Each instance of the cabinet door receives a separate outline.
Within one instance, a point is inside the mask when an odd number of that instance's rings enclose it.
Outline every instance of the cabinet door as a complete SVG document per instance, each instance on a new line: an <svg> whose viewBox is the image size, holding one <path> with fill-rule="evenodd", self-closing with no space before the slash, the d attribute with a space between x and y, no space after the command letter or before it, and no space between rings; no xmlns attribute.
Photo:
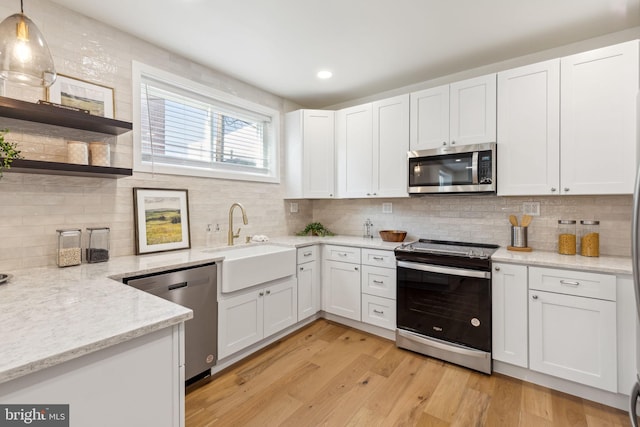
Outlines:
<svg viewBox="0 0 640 427"><path fill-rule="evenodd" d="M633 194L637 160L637 126L636 99L639 87L638 68L639 42L636 40L567 57L561 60L561 194Z"/></svg>
<svg viewBox="0 0 640 427"><path fill-rule="evenodd" d="M234 297L220 300L218 304L219 312L219 357L223 358L263 339L263 295L259 295L264 292L261 290Z"/></svg>
<svg viewBox="0 0 640 427"><path fill-rule="evenodd" d="M360 269L359 265L328 260L324 262L322 281L323 305L324 311L355 320L360 321L361 317L360 309L361 311Z"/></svg>
<svg viewBox="0 0 640 427"><path fill-rule="evenodd" d="M320 274L318 261L313 261L298 265L298 270L297 274L298 280L298 322L313 315L320 311Z"/></svg>
<svg viewBox="0 0 640 427"><path fill-rule="evenodd" d="M559 193L560 169L560 61L556 59L498 73L497 153L498 157L498 195L542 195Z"/></svg>
<svg viewBox="0 0 640 427"><path fill-rule="evenodd" d="M372 192L373 162L372 133L372 104L366 104L345 109L336 112L337 166L337 181L338 197L345 198L370 196Z"/></svg>
<svg viewBox="0 0 640 427"><path fill-rule="evenodd" d="M496 74L489 75L450 84L450 145L460 145L496 142Z"/></svg>
<svg viewBox="0 0 640 427"><path fill-rule="evenodd" d="M264 290L264 295L263 299L264 307L264 336L267 337L286 328L297 322L297 281L294 277L290 279L268 286Z"/></svg>
<svg viewBox="0 0 640 427"><path fill-rule="evenodd" d="M445 85L413 93L410 94L410 150L421 150L438 148L449 144L449 86Z"/></svg>
<svg viewBox="0 0 640 427"><path fill-rule="evenodd" d="M530 289L529 294L530 338L529 346L530 352L530 369L612 392L617 392L616 302L540 291Z"/></svg>
<svg viewBox="0 0 640 427"><path fill-rule="evenodd" d="M528 367L528 355L527 272L527 266L494 263L492 277L492 358L498 360L526 368Z"/></svg>
<svg viewBox="0 0 640 427"><path fill-rule="evenodd" d="M383 197L408 197L408 166L407 153L409 149L409 95L403 95L373 103L373 177L372 196Z"/></svg>
<svg viewBox="0 0 640 427"><path fill-rule="evenodd" d="M304 110L303 125L303 197L308 198L330 198L334 196L335 188L334 181L335 171L334 120L334 111Z"/></svg>

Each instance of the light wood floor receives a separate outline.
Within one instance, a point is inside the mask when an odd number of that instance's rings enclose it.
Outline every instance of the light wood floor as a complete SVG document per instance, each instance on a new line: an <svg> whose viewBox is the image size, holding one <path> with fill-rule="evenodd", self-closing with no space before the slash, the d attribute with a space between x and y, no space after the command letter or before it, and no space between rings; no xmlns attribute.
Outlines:
<svg viewBox="0 0 640 427"><path fill-rule="evenodd" d="M207 384L192 391L186 398L186 427L223 426L389 426L393 425L416 426L536 426L630 426L625 412L498 374L489 376L397 348L393 342L324 320L318 320L255 356L232 367Z"/></svg>

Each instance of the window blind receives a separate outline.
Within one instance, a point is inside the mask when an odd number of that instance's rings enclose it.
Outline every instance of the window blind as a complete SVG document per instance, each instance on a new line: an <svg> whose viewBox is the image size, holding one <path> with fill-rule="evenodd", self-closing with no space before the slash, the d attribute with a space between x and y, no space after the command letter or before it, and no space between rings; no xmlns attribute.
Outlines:
<svg viewBox="0 0 640 427"><path fill-rule="evenodd" d="M271 117L219 101L171 84L148 78L141 78L141 97L141 154L143 162L157 163L195 168L216 169L224 168L249 171L253 173L269 174L273 153L269 139L270 133Z"/></svg>

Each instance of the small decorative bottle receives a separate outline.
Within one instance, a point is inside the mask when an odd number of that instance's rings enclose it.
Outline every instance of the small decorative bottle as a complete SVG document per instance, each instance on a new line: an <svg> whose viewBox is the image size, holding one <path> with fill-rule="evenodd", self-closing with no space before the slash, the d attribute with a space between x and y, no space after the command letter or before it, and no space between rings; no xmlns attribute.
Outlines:
<svg viewBox="0 0 640 427"><path fill-rule="evenodd" d="M81 229L58 229L58 242L56 262L59 267L64 267L78 265L82 263L81 244Z"/></svg>
<svg viewBox="0 0 640 427"><path fill-rule="evenodd" d="M109 261L109 239L110 229L107 227L97 227L95 228L87 228L89 235L88 242L88 246L86 250L86 261L89 263L95 263Z"/></svg>

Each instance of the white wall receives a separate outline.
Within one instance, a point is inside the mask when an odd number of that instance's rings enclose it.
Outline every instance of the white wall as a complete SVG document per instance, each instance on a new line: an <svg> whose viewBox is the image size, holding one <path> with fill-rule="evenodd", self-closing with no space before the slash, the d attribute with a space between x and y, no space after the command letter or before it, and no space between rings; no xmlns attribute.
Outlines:
<svg viewBox="0 0 640 427"><path fill-rule="evenodd" d="M132 187L187 188L189 192L192 246L204 246L206 223L220 224L221 230L215 237L218 244L226 241L228 209L235 200L247 206L249 222L241 234L285 235L301 229L311 220L321 221L340 234L360 235L365 218L371 218L376 231L385 228L405 228L414 237L434 237L508 244L507 214L519 212L523 198L499 198L494 196L450 197L424 197L393 200L394 214L381 214L381 200L299 201L300 213L290 214L282 185L156 175L136 173L131 178L115 179L37 175L8 172L0 181L1 219L0 224L0 271L55 264L56 228L111 227L112 256L127 255L135 253ZM50 46L58 72L115 88L116 119L131 121L131 63L134 59L284 112L298 107L278 97L195 63L44 0L30 0L25 5L25 12L40 28ZM630 255L630 196L594 197L563 197L533 199L542 202L542 217L534 219L529 238L533 248L554 250L555 221L561 218L587 219L593 218L602 220L602 254ZM19 143L25 157L31 159L64 160L66 140L48 135L23 135L12 131L8 139ZM112 141L113 166L131 167L131 133ZM43 90L7 85L6 94L11 97L31 101L46 98ZM1 2L0 18L18 12L18 2ZM415 88L432 86L455 76L418 84ZM638 32L629 32L612 38L638 37Z"/></svg>
<svg viewBox="0 0 640 427"><path fill-rule="evenodd" d="M282 185L134 173L132 178L114 179L40 175L6 172L0 183L1 216L0 227L0 271L55 264L56 228L111 227L111 256L134 254L135 249L132 187L144 187L189 189L192 246L204 246L206 223L220 224L221 231L214 236L218 243L226 243L229 206L234 202L242 202L247 209L249 225L242 225L238 212L235 224L243 227L242 236L249 234L284 235L303 228L311 214L310 202L300 203L301 212L295 215L288 214L288 206L283 199L284 190ZM25 13L38 25L51 49L57 72L114 88L116 119L132 121L131 60L136 60L194 80L254 102L285 112L298 107L283 99L190 61L45 0L31 0L25 4ZM25 135L11 131L7 138L18 143L25 158L58 161L66 161L66 140L49 135ZM131 167L132 133L112 139L112 166ZM6 83L6 96L34 102L45 97L44 90L12 85ZM0 3L0 18L19 12L19 2Z"/></svg>

